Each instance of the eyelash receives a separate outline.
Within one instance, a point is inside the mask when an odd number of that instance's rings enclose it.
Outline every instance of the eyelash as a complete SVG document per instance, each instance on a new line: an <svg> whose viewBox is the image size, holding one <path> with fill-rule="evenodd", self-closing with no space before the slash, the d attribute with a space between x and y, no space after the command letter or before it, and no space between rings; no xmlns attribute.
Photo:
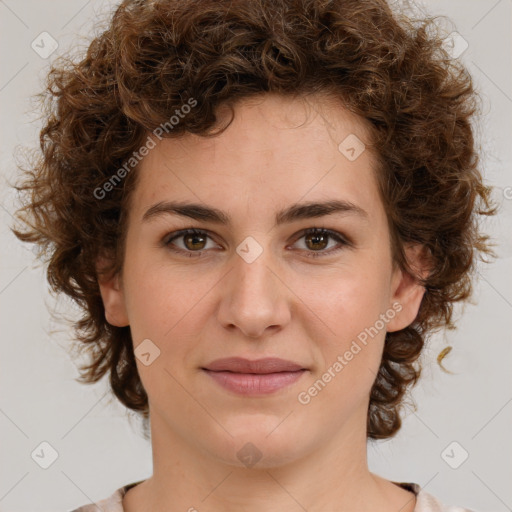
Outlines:
<svg viewBox="0 0 512 512"><path fill-rule="evenodd" d="M352 244L335 231L330 230L326 228L310 228L303 231L299 237L294 241L296 242L305 236L310 235L323 235L333 239L340 243L342 247L331 249L327 251L323 250L319 251L306 250L307 257L316 258L329 256L341 250L345 246L351 246ZM195 229L185 229L170 234L164 239L163 244L173 252L180 254L185 254L189 257L199 257L208 250L196 251L186 251L182 249L176 249L171 246L173 241L186 235L205 235L211 239L207 231Z"/></svg>

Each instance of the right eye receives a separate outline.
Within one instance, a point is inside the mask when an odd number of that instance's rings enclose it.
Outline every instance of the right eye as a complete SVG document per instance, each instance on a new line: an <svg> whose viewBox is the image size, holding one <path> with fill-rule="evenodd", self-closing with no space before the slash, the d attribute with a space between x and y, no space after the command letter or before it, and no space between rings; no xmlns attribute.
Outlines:
<svg viewBox="0 0 512 512"><path fill-rule="evenodd" d="M204 250L208 249L208 247L204 247L208 239L212 240L206 231L194 229L186 229L168 234L164 240L164 245L174 252L180 254L186 255L189 257L197 257L201 256ZM179 240L180 238L183 242L183 248L176 248L175 240Z"/></svg>

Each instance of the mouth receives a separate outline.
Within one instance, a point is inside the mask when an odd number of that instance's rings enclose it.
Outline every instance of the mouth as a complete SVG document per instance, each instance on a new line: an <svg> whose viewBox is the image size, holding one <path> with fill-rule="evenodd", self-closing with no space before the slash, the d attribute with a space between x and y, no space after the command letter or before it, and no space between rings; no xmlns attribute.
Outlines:
<svg viewBox="0 0 512 512"><path fill-rule="evenodd" d="M309 370L297 363L277 358L269 358L257 360L250 360L242 358L227 358L214 361L201 369L218 384L225 389L238 394L255 396L268 394L276 392L296 382Z"/></svg>

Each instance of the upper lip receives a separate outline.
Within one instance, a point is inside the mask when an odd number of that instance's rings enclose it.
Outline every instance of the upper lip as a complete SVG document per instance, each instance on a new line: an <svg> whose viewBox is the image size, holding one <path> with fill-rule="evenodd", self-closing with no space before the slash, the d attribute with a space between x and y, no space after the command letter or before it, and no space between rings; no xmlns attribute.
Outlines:
<svg viewBox="0 0 512 512"><path fill-rule="evenodd" d="M268 374L270 373L298 371L307 369L301 365L287 360L277 358L267 358L255 360L250 360L239 357L232 357L214 360L202 369L213 371L228 371L236 373Z"/></svg>

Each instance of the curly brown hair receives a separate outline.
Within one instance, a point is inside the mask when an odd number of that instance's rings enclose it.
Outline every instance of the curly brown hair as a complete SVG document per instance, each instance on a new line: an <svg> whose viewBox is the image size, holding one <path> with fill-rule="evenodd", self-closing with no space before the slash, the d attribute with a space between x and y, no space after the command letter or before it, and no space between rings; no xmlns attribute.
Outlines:
<svg viewBox="0 0 512 512"><path fill-rule="evenodd" d="M148 398L138 374L129 328L108 325L99 289L96 263L103 254L110 263L103 271L109 275L122 270L127 209L136 181L136 168L98 200L94 191L111 179L151 133L190 98L198 98L198 105L163 136L178 137L186 132L213 137L220 105L231 107L240 99L268 92L291 96L326 94L341 99L346 108L370 122L373 146L377 150L379 187L388 217L394 262L414 276L405 256L405 243L420 243L426 248L431 265L429 276L421 280L426 290L415 322L403 330L387 333L380 369L371 390L367 422L367 438L391 438L401 427L400 411L408 387L414 385L422 372L418 359L428 335L441 327L454 328L452 313L454 303L470 298L477 256L484 261L493 254L488 237L480 232L479 215L491 215L496 211L490 200L490 189L483 182L471 123L480 104L470 75L461 62L449 57L433 18L412 19L381 0L134 0L121 2L105 30L92 40L85 55L77 59L62 57L52 64L43 93L45 124L40 133L41 152L24 172L24 180L16 186L25 201L16 213L25 230L12 229L20 240L38 244L47 256L47 278L54 292L65 292L83 310L84 316L74 324L76 341L91 359L81 367L79 381L93 383L109 373L112 391L123 404L148 419Z"/></svg>

